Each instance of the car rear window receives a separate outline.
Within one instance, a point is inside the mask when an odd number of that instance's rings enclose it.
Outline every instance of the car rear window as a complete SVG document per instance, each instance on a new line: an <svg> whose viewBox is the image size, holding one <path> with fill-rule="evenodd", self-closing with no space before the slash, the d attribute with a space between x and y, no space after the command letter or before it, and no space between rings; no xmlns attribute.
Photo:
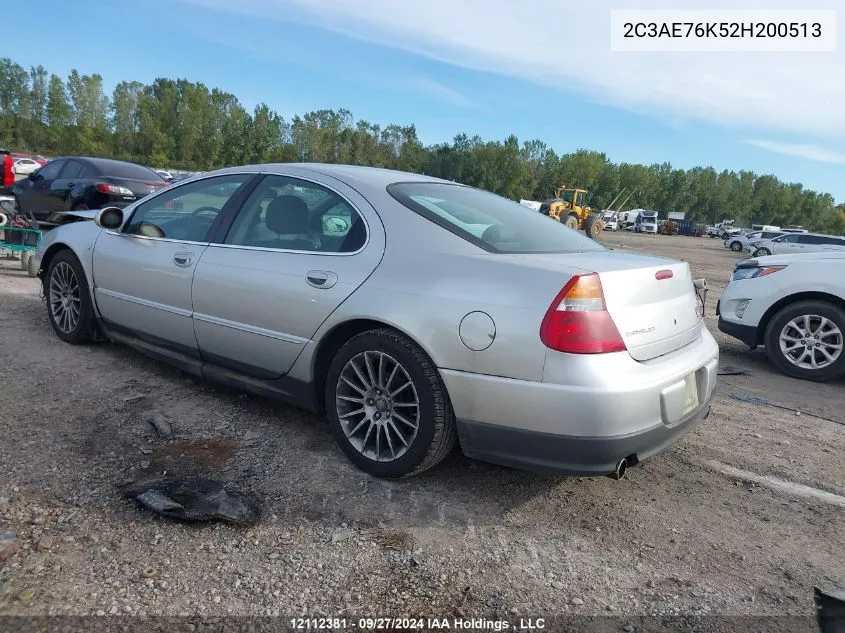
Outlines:
<svg viewBox="0 0 845 633"><path fill-rule="evenodd" d="M148 168L138 165L127 163L101 163L99 166L105 177L130 179L157 182L166 182L158 173Z"/></svg>
<svg viewBox="0 0 845 633"><path fill-rule="evenodd" d="M424 182L391 183L387 188L388 193L404 206L463 239L489 252L507 254L550 253L564 253L588 251L604 251L608 249L583 234L570 229L563 224L506 198L478 189L456 184Z"/></svg>

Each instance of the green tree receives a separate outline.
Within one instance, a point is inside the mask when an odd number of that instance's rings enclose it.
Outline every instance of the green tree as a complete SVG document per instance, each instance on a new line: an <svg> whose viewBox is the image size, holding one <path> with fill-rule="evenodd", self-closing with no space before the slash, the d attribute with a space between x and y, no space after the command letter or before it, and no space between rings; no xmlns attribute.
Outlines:
<svg viewBox="0 0 845 633"><path fill-rule="evenodd" d="M800 224L809 228L842 233L845 229L845 209L828 194L808 190L798 183L785 183L770 175L758 175L748 171L718 171L706 165L680 170L667 163L652 164L614 163L603 153L583 148L559 154L538 139L520 143L514 135L495 141L459 133L450 141L425 147L413 126L354 119L350 111L325 109L297 115L287 122L265 102L248 112L234 94L183 79L157 78L147 85L134 81L118 82L110 99L103 92L103 77L71 71L65 82L40 66L27 70L8 58L0 59L0 144L49 153L111 155L153 166L207 170L228 165L282 161L342 162L419 172L490 190L513 199L547 200L560 183L589 190L589 203L594 209L647 207L665 214L671 211L685 212L688 218L705 223L733 217L739 223Z"/></svg>

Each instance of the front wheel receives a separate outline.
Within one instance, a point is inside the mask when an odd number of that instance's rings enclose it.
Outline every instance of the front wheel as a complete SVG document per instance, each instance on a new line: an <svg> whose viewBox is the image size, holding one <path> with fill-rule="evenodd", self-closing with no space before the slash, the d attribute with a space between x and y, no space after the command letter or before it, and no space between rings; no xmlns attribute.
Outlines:
<svg viewBox="0 0 845 633"><path fill-rule="evenodd" d="M56 255L50 263L46 279L46 296L49 320L58 337L67 343L78 344L90 341L93 313L91 298L85 273L77 257L70 250L64 250Z"/></svg>
<svg viewBox="0 0 845 633"><path fill-rule="evenodd" d="M754 251L753 256L756 257L760 257L772 255L769 249L765 248L759 248Z"/></svg>
<svg viewBox="0 0 845 633"><path fill-rule="evenodd" d="M585 222L584 230L589 237L593 239L597 239L603 228L603 224L601 219L596 216L589 216Z"/></svg>
<svg viewBox="0 0 845 633"><path fill-rule="evenodd" d="M457 437L454 415L444 384L434 364L418 346L403 336L388 328L361 333L344 344L334 358L329 369L325 392L326 410L336 439L347 457L362 470L373 476L391 478L416 475L438 464L455 446Z"/></svg>
<svg viewBox="0 0 845 633"><path fill-rule="evenodd" d="M567 227L573 230L577 230L579 222L578 217L574 214L568 214L565 219L564 222Z"/></svg>
<svg viewBox="0 0 845 633"><path fill-rule="evenodd" d="M742 248L742 246L741 242L737 241L733 241L730 245L730 249L735 252L739 252Z"/></svg>
<svg viewBox="0 0 845 633"><path fill-rule="evenodd" d="M834 379L845 374L845 353L843 349L843 335L845 331L845 310L831 303L820 301L802 301L783 307L769 322L765 335L766 352L770 359L784 374L801 379L820 382Z"/></svg>

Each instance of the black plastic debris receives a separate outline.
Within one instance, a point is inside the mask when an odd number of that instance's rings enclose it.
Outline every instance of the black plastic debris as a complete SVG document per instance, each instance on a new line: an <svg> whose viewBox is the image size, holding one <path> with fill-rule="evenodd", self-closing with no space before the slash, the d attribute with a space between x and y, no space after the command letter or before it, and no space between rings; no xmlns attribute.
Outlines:
<svg viewBox="0 0 845 633"><path fill-rule="evenodd" d="M220 483L206 478L196 477L164 477L136 482L123 486L122 490L125 496L135 499L141 506L166 517L187 522L200 522L219 521L231 524L247 526L258 522L260 511L256 502L245 494L226 489Z"/></svg>
<svg viewBox="0 0 845 633"><path fill-rule="evenodd" d="M732 393L729 397L736 400L747 403L760 405L767 406L772 404L768 400L758 397L746 394Z"/></svg>
<svg viewBox="0 0 845 633"><path fill-rule="evenodd" d="M747 370L731 366L721 366L717 372L719 376L739 376L750 375L751 372Z"/></svg>

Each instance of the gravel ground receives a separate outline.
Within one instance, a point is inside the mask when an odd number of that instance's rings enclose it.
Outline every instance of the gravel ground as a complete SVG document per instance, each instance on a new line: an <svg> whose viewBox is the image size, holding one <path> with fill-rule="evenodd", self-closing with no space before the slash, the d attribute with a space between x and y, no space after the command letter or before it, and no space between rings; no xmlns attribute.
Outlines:
<svg viewBox="0 0 845 633"><path fill-rule="evenodd" d="M677 445L629 471L625 480L546 477L475 462L455 453L434 471L408 481L390 482L370 478L353 467L336 447L323 422L288 406L209 386L120 346L101 344L79 348L59 342L49 325L37 282L7 262L0 279L0 614L294 615L535 617L539 615L812 615L812 586L845 577L843 530L845 511L833 495L845 495L842 455L845 449L844 381L822 385L795 381L774 373L761 352L749 352L717 331L713 308L737 258L717 240L609 233L602 238L609 246L685 259L709 282L708 324L722 346L722 362L747 373L722 377L710 418ZM161 469L173 474L207 474L260 498L263 519L248 529L222 525L187 526L154 516L120 495L118 484ZM832 493L833 502L771 486L723 468L731 467ZM164 416L173 432L162 438L148 421L155 412ZM737 401L732 395L757 395L787 409Z"/></svg>

